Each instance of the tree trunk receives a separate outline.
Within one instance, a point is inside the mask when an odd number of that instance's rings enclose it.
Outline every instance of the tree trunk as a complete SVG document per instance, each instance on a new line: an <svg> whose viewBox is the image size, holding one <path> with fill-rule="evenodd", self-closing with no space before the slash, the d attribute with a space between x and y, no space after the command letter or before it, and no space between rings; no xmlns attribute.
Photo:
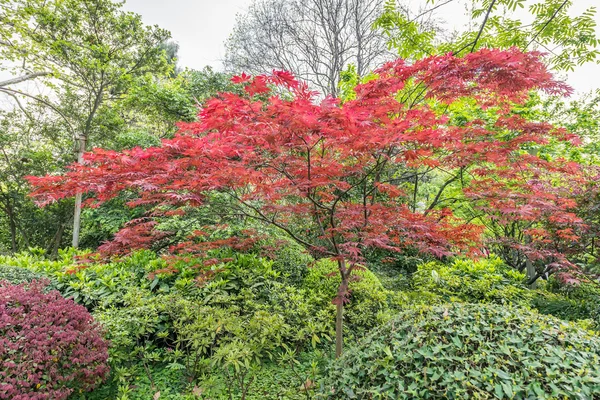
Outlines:
<svg viewBox="0 0 600 400"><path fill-rule="evenodd" d="M73 227L73 233L72 246L77 249L79 245L79 240L81 217L82 193L78 192L76 195L75 202L74 218ZM87 139L85 135L80 135L78 142L79 141L77 162L80 164L83 162L83 156L85 152L86 148L86 139Z"/></svg>
<svg viewBox="0 0 600 400"><path fill-rule="evenodd" d="M343 310L344 306L342 301L340 300L336 307L337 311L336 316L336 351L335 353L337 359L341 356L343 348Z"/></svg>
<svg viewBox="0 0 600 400"><path fill-rule="evenodd" d="M11 249L13 253L16 253L18 248L17 235L17 228L16 223L14 217L14 210L11 204L11 199L9 195L2 193L3 200L2 211L6 213L7 220L9 227L11 243Z"/></svg>
<svg viewBox="0 0 600 400"><path fill-rule="evenodd" d="M537 274L535 266L533 264L529 258L527 258L526 261L526 267L528 282L531 282L529 286L531 289L535 289L537 285L536 283L537 281Z"/></svg>
<svg viewBox="0 0 600 400"><path fill-rule="evenodd" d="M61 223L51 243L47 253L49 254L51 259L55 260L58 256L58 251L60 247L60 243L62 242L62 237L64 232L65 226L61 221Z"/></svg>
<svg viewBox="0 0 600 400"><path fill-rule="evenodd" d="M24 243L26 248L30 248L31 246L27 233L18 222L17 218L16 220L15 218L15 225L18 231L21 235L21 237Z"/></svg>
<svg viewBox="0 0 600 400"><path fill-rule="evenodd" d="M338 260L338 265L341 281L338 291L338 297L336 303L336 358L338 358L342 355L343 347L343 322L344 300L347 293L350 273L346 267L345 260Z"/></svg>
<svg viewBox="0 0 600 400"><path fill-rule="evenodd" d="M535 289L537 285L536 282L538 277L536 269L529 257L526 256L525 262L527 279L529 283L528 284L530 288L531 289ZM525 238L527 244L531 244L531 238L528 234Z"/></svg>
<svg viewBox="0 0 600 400"><path fill-rule="evenodd" d="M12 252L15 253L18 251L17 238L17 229L13 213L10 207L10 206L7 207L9 224L11 238L11 242Z"/></svg>

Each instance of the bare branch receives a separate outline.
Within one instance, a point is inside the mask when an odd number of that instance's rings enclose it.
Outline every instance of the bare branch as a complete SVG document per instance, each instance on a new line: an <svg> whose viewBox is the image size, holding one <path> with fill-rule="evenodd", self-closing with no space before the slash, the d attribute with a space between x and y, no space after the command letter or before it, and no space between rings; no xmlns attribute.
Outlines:
<svg viewBox="0 0 600 400"><path fill-rule="evenodd" d="M225 61L226 67L232 71L244 71L255 74L268 73L275 69L289 70L325 95L338 95L341 72L351 64L356 66L358 74L362 75L392 57L386 45L386 39L382 32L371 29L383 6L383 0L254 0L247 13L239 18L233 34L227 44L228 49Z"/></svg>

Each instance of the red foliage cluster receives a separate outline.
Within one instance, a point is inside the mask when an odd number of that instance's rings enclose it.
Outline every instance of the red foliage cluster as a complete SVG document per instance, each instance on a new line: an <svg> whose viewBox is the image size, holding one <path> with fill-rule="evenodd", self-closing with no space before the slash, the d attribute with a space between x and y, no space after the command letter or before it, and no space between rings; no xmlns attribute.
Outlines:
<svg viewBox="0 0 600 400"><path fill-rule="evenodd" d="M108 373L108 344L102 337L101 332L89 313L84 307L64 298L56 290L45 294L43 282L35 282L25 285L10 285L5 282L0 285L0 399L23 400L57 400L66 399L71 393L90 390L103 381Z"/></svg>
<svg viewBox="0 0 600 400"><path fill-rule="evenodd" d="M541 145L552 139L577 141L570 133L547 124L525 121L514 109L515 103L523 102L530 91L538 89L554 94L570 94L570 88L553 80L537 53L524 53L515 49L502 51L484 49L461 58L450 55L433 56L410 65L401 59L377 69L378 78L356 87L356 99L345 103L330 97L318 102L314 93L288 73L276 71L271 75L235 77L234 82L245 85L247 96L225 93L207 102L200 114L200 122L180 124L181 132L158 147L117 152L98 149L85 156L85 166L75 166L64 176L30 177L37 202L44 204L82 192L95 194L88 204L97 205L126 191L138 193L130 205L148 207L152 218L202 205L213 190L230 197L234 213L276 226L314 253L339 259L342 276L349 277L365 248L376 247L399 252L409 247L438 257L462 252L479 253L482 248L482 235L488 220L505 227L515 223L532 239L526 243L505 235L501 238L531 258L559 259L558 263L569 264L549 237L567 241L576 240L579 221L572 213L572 203L563 198L577 182L577 166L559 161L549 163L523 150L525 146ZM158 233L148 220L125 228L106 249L120 250L148 245ZM425 176L432 173L443 180L438 192L422 207L415 202ZM459 199L480 216L467 220L456 215L446 206L453 199L445 193L450 186L462 194ZM473 108L486 115L485 120L476 117L457 123L449 111L453 103L466 100ZM196 251L193 240L177 248L177 252ZM534 232L527 224L533 220L541 222Z"/></svg>

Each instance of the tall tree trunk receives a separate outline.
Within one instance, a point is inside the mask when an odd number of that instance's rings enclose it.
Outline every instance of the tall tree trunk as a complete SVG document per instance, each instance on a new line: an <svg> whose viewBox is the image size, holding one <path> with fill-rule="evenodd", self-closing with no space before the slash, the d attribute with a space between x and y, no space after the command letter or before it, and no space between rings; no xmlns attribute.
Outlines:
<svg viewBox="0 0 600 400"><path fill-rule="evenodd" d="M27 233L23 227L19 224L17 219L15 219L15 225L18 231L21 235L21 237L24 243L26 248L30 248L31 246L31 242L30 244L29 238Z"/></svg>
<svg viewBox="0 0 600 400"><path fill-rule="evenodd" d="M341 356L343 349L343 311L344 307L343 303L340 298L340 300L336 307L337 308L336 317L336 351L335 353L337 359Z"/></svg>
<svg viewBox="0 0 600 400"><path fill-rule="evenodd" d="M526 260L525 260L527 280L528 280L530 289L535 289L537 286L536 282L538 277L536 269L529 257L526 256ZM526 243L529 244L531 243L531 238L528 234L525 238Z"/></svg>
<svg viewBox="0 0 600 400"><path fill-rule="evenodd" d="M5 200L3 207L2 206L3 210L6 214L8 221L11 240L11 249L14 254L19 250L19 245L17 235L19 228L17 221L15 217L15 210L14 203L11 203L11 199L10 195L2 193Z"/></svg>
<svg viewBox="0 0 600 400"><path fill-rule="evenodd" d="M6 209L9 223L9 226L11 238L11 244L12 252L15 253L18 251L17 238L17 227L14 219L14 215L12 209L9 204Z"/></svg>
<svg viewBox="0 0 600 400"><path fill-rule="evenodd" d="M81 217L82 193L78 192L76 195L75 202L74 218L73 227L73 233L72 246L77 249L79 245L79 240ZM85 152L86 148L86 141L87 137L84 135L80 135L78 142L78 154L77 161L80 165L83 161L83 156Z"/></svg>
<svg viewBox="0 0 600 400"><path fill-rule="evenodd" d="M336 358L338 358L342 355L343 347L343 322L344 302L348 289L350 271L346 267L345 260L338 260L338 266L341 278L341 282L338 291L338 297L336 301Z"/></svg>
<svg viewBox="0 0 600 400"><path fill-rule="evenodd" d="M14 209L11 203L11 197L6 193L2 193L3 202L2 207L2 211L4 211L6 215L9 227L10 234L11 238L11 249L13 253L16 253L18 249L17 234L17 225L14 216Z"/></svg>

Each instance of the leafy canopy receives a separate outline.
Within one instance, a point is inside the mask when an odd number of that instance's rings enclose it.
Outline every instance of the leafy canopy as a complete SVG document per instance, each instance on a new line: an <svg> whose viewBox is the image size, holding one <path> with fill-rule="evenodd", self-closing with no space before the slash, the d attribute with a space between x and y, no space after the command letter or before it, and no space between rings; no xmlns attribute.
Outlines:
<svg viewBox="0 0 600 400"><path fill-rule="evenodd" d="M522 50L538 50L548 54L547 63L553 70L572 71L577 67L589 62L597 62L599 53L598 47L600 43L596 33L596 9L592 5L581 12L573 9L576 2L569 0L478 0L461 2L454 0L441 1L429 0L425 2L429 8L420 10L411 16L410 9L402 7L394 0L387 0L384 6L384 11L373 25L388 35L388 46L397 52L401 57L416 58L449 52L459 55L482 48L507 48L516 47ZM437 19L449 8L454 6L464 6L470 23L456 31L447 33L448 28Z"/></svg>

